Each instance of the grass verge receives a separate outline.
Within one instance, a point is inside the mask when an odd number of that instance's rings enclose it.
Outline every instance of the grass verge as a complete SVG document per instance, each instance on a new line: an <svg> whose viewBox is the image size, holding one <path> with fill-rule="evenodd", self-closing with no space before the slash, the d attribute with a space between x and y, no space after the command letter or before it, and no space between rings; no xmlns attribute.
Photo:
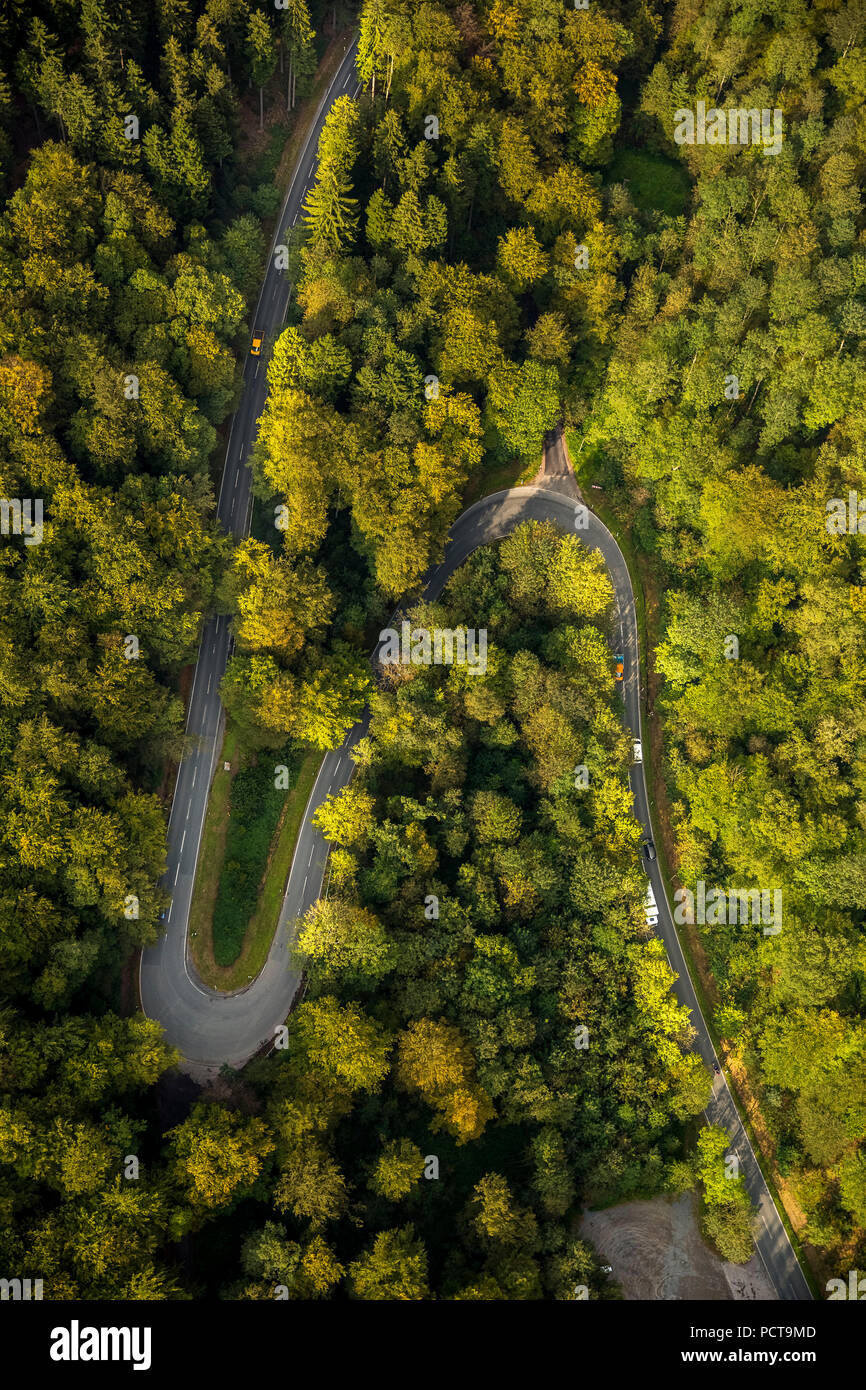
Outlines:
<svg viewBox="0 0 866 1390"><path fill-rule="evenodd" d="M286 192L301 149L310 131L321 99L331 82L343 58L346 46L353 32L351 25L332 38L317 69L313 84L308 96L297 106L293 116L293 127L275 171L274 182L281 192Z"/></svg>
<svg viewBox="0 0 866 1390"><path fill-rule="evenodd" d="M498 491L528 484L540 469L541 461L537 458L528 464L524 458L515 458L506 463L492 468L482 465L470 474L463 495L463 506L464 510L482 498Z"/></svg>

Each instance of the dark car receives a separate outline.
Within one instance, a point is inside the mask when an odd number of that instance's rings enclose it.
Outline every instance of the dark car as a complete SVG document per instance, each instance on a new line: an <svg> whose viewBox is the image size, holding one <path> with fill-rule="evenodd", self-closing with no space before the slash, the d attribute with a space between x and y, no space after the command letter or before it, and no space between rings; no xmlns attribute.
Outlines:
<svg viewBox="0 0 866 1390"><path fill-rule="evenodd" d="M644 855L648 861L654 861L656 858L656 852L654 844L651 840L645 840L642 846Z"/></svg>

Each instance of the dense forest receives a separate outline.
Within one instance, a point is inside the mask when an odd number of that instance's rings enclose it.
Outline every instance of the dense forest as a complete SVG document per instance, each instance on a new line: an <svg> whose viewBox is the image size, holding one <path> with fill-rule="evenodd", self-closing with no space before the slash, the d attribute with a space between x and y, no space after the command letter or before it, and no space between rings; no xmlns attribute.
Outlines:
<svg viewBox="0 0 866 1390"><path fill-rule="evenodd" d="M216 0L7 4L0 20L0 484L5 498L43 499L44 537L0 540L0 863L0 1264L45 1280L47 1298L138 1298L320 1296L507 1299L612 1295L572 1219L582 1206L702 1185L706 1233L733 1259L749 1253L745 1203L719 1200L724 1135L692 1127L708 1091L661 947L641 930L641 879L625 772L628 750L610 691L606 579L577 543L535 526L474 557L416 621L488 627L488 673L411 668L377 687L366 654L397 599L415 596L465 498L531 474L546 430L563 421L581 477L598 483L663 602L651 643L678 881L784 890L784 930L769 937L722 925L700 933L719 996L712 1023L758 1097L775 1168L832 1270L866 1261L866 849L866 662L862 532L827 527L827 501L866 495L866 243L862 202L866 10L861 3L754 0L595 0L583 11L549 0L366 0L358 14L361 99L331 106L303 222L287 235L295 293L286 330L268 349L269 398L253 460L260 517L283 506L283 522L234 547L213 519L221 456L278 194L270 170L243 162L245 131L303 99L337 17L331 6ZM155 1025L121 1002L122 968L159 933L169 772L183 748L183 684L206 613L232 612L236 648L221 690L232 723L250 750L336 746L369 700L374 715L351 788L319 814L332 849L329 894L299 928L309 992L289 1023L289 1048L226 1077L169 1125L162 1100L175 1060ZM674 142L674 112L700 102L782 111L781 149Z"/></svg>
<svg viewBox="0 0 866 1390"><path fill-rule="evenodd" d="M778 1169L807 1220L808 1239L854 1258L866 1223L865 909L863 530L827 526L829 499L862 495L866 313L863 203L863 6L714 4L672 7L658 52L659 20L643 7L598 6L572 13L547 5L433 7L369 4L362 9L359 69L371 86L369 103L337 102L321 140L319 172L298 254L298 323L277 344L257 457L260 492L290 500L290 520L273 584L290 588L318 557L318 620L332 616L342 692L334 741L356 717L363 691L345 650L366 616L357 582L345 583L332 517L348 507L352 547L368 560L367 618L384 615L382 600L411 590L437 552L473 468L538 456L545 428L564 417L575 449L629 522L666 598L658 646L666 767L681 881L783 890L785 928L777 939L723 926L703 933L719 996L714 1025L758 1086ZM293 673L303 638L293 630L291 651L249 643L229 676L235 706L274 741L298 728ZM674 143L674 111L701 102L781 111L785 133L780 150ZM616 78L636 99L623 114Z"/></svg>
<svg viewBox="0 0 866 1390"><path fill-rule="evenodd" d="M646 881L634 850L639 838L625 776L629 748L610 679L605 623L614 597L599 557L548 525L526 524L498 546L476 554L451 580L440 603L411 610L413 626L458 628L469 616L489 633L487 671L473 675L465 665L392 666L371 702L371 730L358 749L356 778L316 814L333 846L330 888L302 922L296 949L309 968L310 989L293 1016L281 1060L253 1064L244 1073L261 1094L276 1143L275 1206L291 1222L269 1221L243 1245L244 1297L273 1297L273 1283L308 1290L312 1266L321 1267L325 1229L335 1279L344 1270L350 1296L362 1298L573 1298L578 1283L602 1293L605 1284L585 1244L573 1238L569 1220L578 1199L606 1202L695 1181L682 1150L681 1122L705 1106L711 1078L688 1044L694 1030L669 989L674 978L660 941L649 938L642 910ZM588 785L573 775L576 763L588 770ZM296 1223L313 1236L298 1244Z"/></svg>
<svg viewBox="0 0 866 1390"><path fill-rule="evenodd" d="M178 684L181 669L194 658L202 616L213 606L232 551L213 519L220 428L239 398L238 348L246 343L248 301L258 290L266 244L261 218L276 211L281 195L257 170L238 165L240 96L262 75L262 19L240 0L152 0L136 6L75 0L71 3L3 6L0 36L0 489L6 499L40 500L45 522L40 540L5 532L0 547L0 735L4 751L0 801L0 978L2 982L0 1152L3 1268L33 1270L53 1296L164 1297L180 1288L162 1256L190 1216L181 1188L173 1199L166 1150L163 1183L124 1179L124 1156L156 1152L153 1082L175 1061L154 1023L118 1016L120 971L135 946L157 939L167 813L161 792L166 766L181 750L184 715ZM295 67L292 101L308 90L313 29L305 5L296 6L280 27L265 25L265 57Z"/></svg>
<svg viewBox="0 0 866 1390"><path fill-rule="evenodd" d="M866 1206L866 940L866 618L863 533L828 527L828 502L866 491L866 241L861 194L866 148L863 109L866 12L861 4L762 6L720 3L674 8L666 50L649 75L629 125L636 143L660 156L684 156L693 185L692 203L679 217L642 212L621 187L610 190L610 213L622 239L629 287L604 381L580 430L599 478L617 492L666 592L665 627L656 655L680 878L684 883L783 889L782 932L768 937L733 926L708 926L702 934L719 992L717 1031L760 1082L761 1109L772 1134L776 1162L807 1219L807 1238L862 1262ZM782 109L785 133L780 153L672 143L670 112L704 97L708 104Z"/></svg>
<svg viewBox="0 0 866 1390"><path fill-rule="evenodd" d="M589 170L610 154L620 112L615 73L618 62L644 51L653 29L642 6L569 12L549 3L475 7L376 3L361 12L358 67L371 96L359 105L341 96L331 108L319 145L317 179L293 247L297 321L278 339L269 366L270 399L261 424L254 465L260 497L288 504L279 553L269 555L262 541L239 551L231 592L241 608L237 653L224 684L225 705L250 736L277 744L293 733L333 747L359 715L366 686L356 654L365 650L363 634L389 612L388 601L413 591L440 550L472 471L539 456L545 432L600 373L600 354L621 296L615 238L603 214L600 176ZM317 650L325 626L331 634L326 658ZM320 679L310 700L310 659ZM631 32L622 22L634 10Z"/></svg>

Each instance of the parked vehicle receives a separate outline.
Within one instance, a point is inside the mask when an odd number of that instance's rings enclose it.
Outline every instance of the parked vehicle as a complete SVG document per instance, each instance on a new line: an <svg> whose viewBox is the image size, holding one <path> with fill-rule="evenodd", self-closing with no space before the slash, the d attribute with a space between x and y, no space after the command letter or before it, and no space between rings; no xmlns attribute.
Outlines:
<svg viewBox="0 0 866 1390"><path fill-rule="evenodd" d="M643 852L647 860L651 862L656 860L656 852L654 844L650 838L643 841L642 847Z"/></svg>
<svg viewBox="0 0 866 1390"><path fill-rule="evenodd" d="M642 743L640 739L635 739L633 742L633 755L635 763L642 763Z"/></svg>
<svg viewBox="0 0 866 1390"><path fill-rule="evenodd" d="M624 655L621 653L616 653L614 658L615 668L615 682L622 682L624 678Z"/></svg>

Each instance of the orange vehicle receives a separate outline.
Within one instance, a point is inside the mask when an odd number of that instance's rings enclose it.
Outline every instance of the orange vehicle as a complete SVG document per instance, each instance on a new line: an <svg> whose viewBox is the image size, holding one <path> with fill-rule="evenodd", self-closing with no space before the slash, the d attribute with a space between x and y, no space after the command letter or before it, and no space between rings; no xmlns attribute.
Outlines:
<svg viewBox="0 0 866 1390"><path fill-rule="evenodd" d="M250 351L252 356L260 356L262 349L262 339L261 335L255 335L252 339L252 343Z"/></svg>
<svg viewBox="0 0 866 1390"><path fill-rule="evenodd" d="M614 658L615 664L615 681L622 682L624 678L624 658L622 653L617 653Z"/></svg>

